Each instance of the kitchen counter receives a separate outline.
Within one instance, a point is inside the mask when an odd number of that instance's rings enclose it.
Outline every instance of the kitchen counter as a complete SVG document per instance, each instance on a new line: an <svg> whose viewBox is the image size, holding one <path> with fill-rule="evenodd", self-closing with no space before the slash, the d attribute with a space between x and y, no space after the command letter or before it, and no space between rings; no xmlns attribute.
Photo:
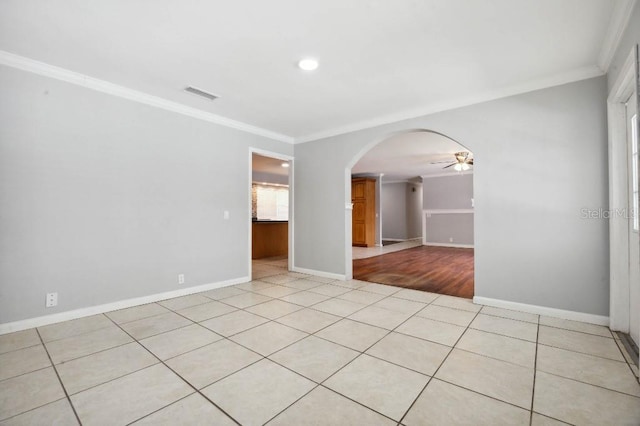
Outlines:
<svg viewBox="0 0 640 426"><path fill-rule="evenodd" d="M270 257L288 255L288 221L268 220L254 220L252 223L252 259L258 259Z"/></svg>

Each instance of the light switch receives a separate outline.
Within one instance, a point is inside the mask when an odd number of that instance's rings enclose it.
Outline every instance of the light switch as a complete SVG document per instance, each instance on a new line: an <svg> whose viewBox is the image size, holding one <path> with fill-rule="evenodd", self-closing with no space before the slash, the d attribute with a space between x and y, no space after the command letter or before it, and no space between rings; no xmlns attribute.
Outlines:
<svg viewBox="0 0 640 426"><path fill-rule="evenodd" d="M229 211L225 210L223 215L224 219L224 220L228 220L229 218Z"/></svg>

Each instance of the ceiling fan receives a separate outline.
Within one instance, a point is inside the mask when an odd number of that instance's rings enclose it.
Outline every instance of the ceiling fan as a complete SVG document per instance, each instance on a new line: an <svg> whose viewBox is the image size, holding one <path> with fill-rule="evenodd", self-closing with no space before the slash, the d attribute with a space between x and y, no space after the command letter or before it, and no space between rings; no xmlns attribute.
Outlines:
<svg viewBox="0 0 640 426"><path fill-rule="evenodd" d="M456 161L442 168L445 169L453 166L456 171L464 171L469 170L470 166L473 165L474 160L470 157L470 153L466 151L461 152L457 152L454 154Z"/></svg>

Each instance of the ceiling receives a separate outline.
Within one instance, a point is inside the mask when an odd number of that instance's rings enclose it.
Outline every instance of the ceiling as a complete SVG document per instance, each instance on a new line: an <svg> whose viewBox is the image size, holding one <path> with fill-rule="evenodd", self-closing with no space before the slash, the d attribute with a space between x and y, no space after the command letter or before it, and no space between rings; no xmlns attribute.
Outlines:
<svg viewBox="0 0 640 426"><path fill-rule="evenodd" d="M288 176L289 168L282 167L282 164L288 161L286 161L274 158L264 156L253 153L252 156L252 171L255 172L265 173L273 175L284 176Z"/></svg>
<svg viewBox="0 0 640 426"><path fill-rule="evenodd" d="M120 0L98 1L76 0L4 0L0 2L0 50L93 77L272 132L281 140L300 142L399 119L602 74L602 52L610 47L616 8L630 0L402 0L329 0L305 2L295 0L245 1L211 0ZM317 57L321 64L315 72L304 72L296 67L296 61L307 56ZM212 102L182 91L189 84L221 96Z"/></svg>
<svg viewBox="0 0 640 426"><path fill-rule="evenodd" d="M383 182L391 182L412 180L421 176L449 174L454 175L459 173L452 167L444 169L442 168L456 161L453 153L467 150L466 148L449 138L433 132L423 131L402 134L392 137L376 145L361 158L352 169L352 174L377 174L384 173Z"/></svg>

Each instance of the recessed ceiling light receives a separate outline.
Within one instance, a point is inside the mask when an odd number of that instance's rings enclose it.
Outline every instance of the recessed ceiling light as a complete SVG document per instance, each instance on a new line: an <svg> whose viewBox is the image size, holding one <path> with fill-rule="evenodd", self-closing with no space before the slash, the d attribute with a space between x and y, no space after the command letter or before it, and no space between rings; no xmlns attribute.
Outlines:
<svg viewBox="0 0 640 426"><path fill-rule="evenodd" d="M301 59L298 63L299 68L306 71L312 71L318 68L318 62L316 59L310 58Z"/></svg>
<svg viewBox="0 0 640 426"><path fill-rule="evenodd" d="M287 168L290 166L289 163L285 162L281 164L282 167Z"/></svg>

